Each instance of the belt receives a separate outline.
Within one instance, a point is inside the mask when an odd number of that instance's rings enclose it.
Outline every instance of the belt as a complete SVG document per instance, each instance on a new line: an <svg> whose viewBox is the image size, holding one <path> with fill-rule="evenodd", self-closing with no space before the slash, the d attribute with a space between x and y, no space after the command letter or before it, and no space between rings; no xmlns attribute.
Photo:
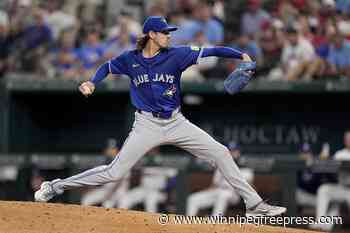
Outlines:
<svg viewBox="0 0 350 233"><path fill-rule="evenodd" d="M168 119L172 117L175 114L179 112L180 112L180 107L170 112L151 112L140 110L141 109L136 109L137 112L141 114L147 115L151 115L156 118L164 119Z"/></svg>

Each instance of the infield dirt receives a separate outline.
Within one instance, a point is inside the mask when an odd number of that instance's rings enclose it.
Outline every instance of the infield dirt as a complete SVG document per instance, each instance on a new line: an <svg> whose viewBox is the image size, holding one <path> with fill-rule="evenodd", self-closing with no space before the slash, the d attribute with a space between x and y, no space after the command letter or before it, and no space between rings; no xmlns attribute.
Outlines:
<svg viewBox="0 0 350 233"><path fill-rule="evenodd" d="M36 203L30 202L12 202L0 201L0 233L242 233L280 233L284 232L291 233L316 232L300 229L266 226L244 225L241 227L235 224L191 224L193 225L185 224L179 225L171 223L164 225L159 225L158 220L160 215L156 214L120 209L109 209L97 207L85 207L78 205Z"/></svg>

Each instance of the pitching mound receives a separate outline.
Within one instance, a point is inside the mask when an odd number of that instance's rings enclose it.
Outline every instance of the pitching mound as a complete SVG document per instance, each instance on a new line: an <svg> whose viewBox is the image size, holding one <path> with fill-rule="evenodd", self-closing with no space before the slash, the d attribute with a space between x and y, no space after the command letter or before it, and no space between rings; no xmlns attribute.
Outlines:
<svg viewBox="0 0 350 233"><path fill-rule="evenodd" d="M245 225L241 226L233 224L229 225L221 224L207 224L177 225L173 223L162 225L158 223L160 215L142 212L116 209L110 209L95 207L84 207L77 205L51 204L46 204L26 202L4 202L0 201L0 233L140 233L211 233L229 233L233 232L238 233L242 232L251 233L263 232L270 233L279 233L283 232L294 233L310 232L310 231L295 229L266 226Z"/></svg>

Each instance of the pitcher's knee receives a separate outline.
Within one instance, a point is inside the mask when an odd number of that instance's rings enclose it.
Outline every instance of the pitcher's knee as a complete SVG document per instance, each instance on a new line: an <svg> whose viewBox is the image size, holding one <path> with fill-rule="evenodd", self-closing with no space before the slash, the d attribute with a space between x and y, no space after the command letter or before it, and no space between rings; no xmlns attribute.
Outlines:
<svg viewBox="0 0 350 233"><path fill-rule="evenodd" d="M111 180L111 181L115 182L119 181L126 176L128 172L128 168L112 162L108 165L106 166L105 171L107 175Z"/></svg>
<svg viewBox="0 0 350 233"><path fill-rule="evenodd" d="M231 155L230 152L227 147L221 144L217 144L215 147L215 149L213 151L214 156L219 158L223 156L229 156Z"/></svg>
<svg viewBox="0 0 350 233"><path fill-rule="evenodd" d="M112 169L107 169L106 172L107 177L109 178L111 182L118 182L128 173L126 172L122 172L119 170L120 171L115 171Z"/></svg>

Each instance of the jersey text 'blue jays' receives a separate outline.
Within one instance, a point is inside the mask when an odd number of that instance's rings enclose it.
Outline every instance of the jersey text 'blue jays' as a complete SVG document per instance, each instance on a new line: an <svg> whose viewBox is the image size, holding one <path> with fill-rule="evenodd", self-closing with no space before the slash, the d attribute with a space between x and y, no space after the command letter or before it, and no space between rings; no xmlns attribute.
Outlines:
<svg viewBox="0 0 350 233"><path fill-rule="evenodd" d="M202 50L197 47L182 46L180 47L173 47L161 50L161 52L151 58L145 58L140 51L134 50L128 51L117 57L109 61L109 72L113 74L123 74L129 76L131 81L130 90L131 99L132 103L137 109L150 112L171 112L180 106L181 99L180 98L180 80L182 72L188 67L197 63Z"/></svg>

